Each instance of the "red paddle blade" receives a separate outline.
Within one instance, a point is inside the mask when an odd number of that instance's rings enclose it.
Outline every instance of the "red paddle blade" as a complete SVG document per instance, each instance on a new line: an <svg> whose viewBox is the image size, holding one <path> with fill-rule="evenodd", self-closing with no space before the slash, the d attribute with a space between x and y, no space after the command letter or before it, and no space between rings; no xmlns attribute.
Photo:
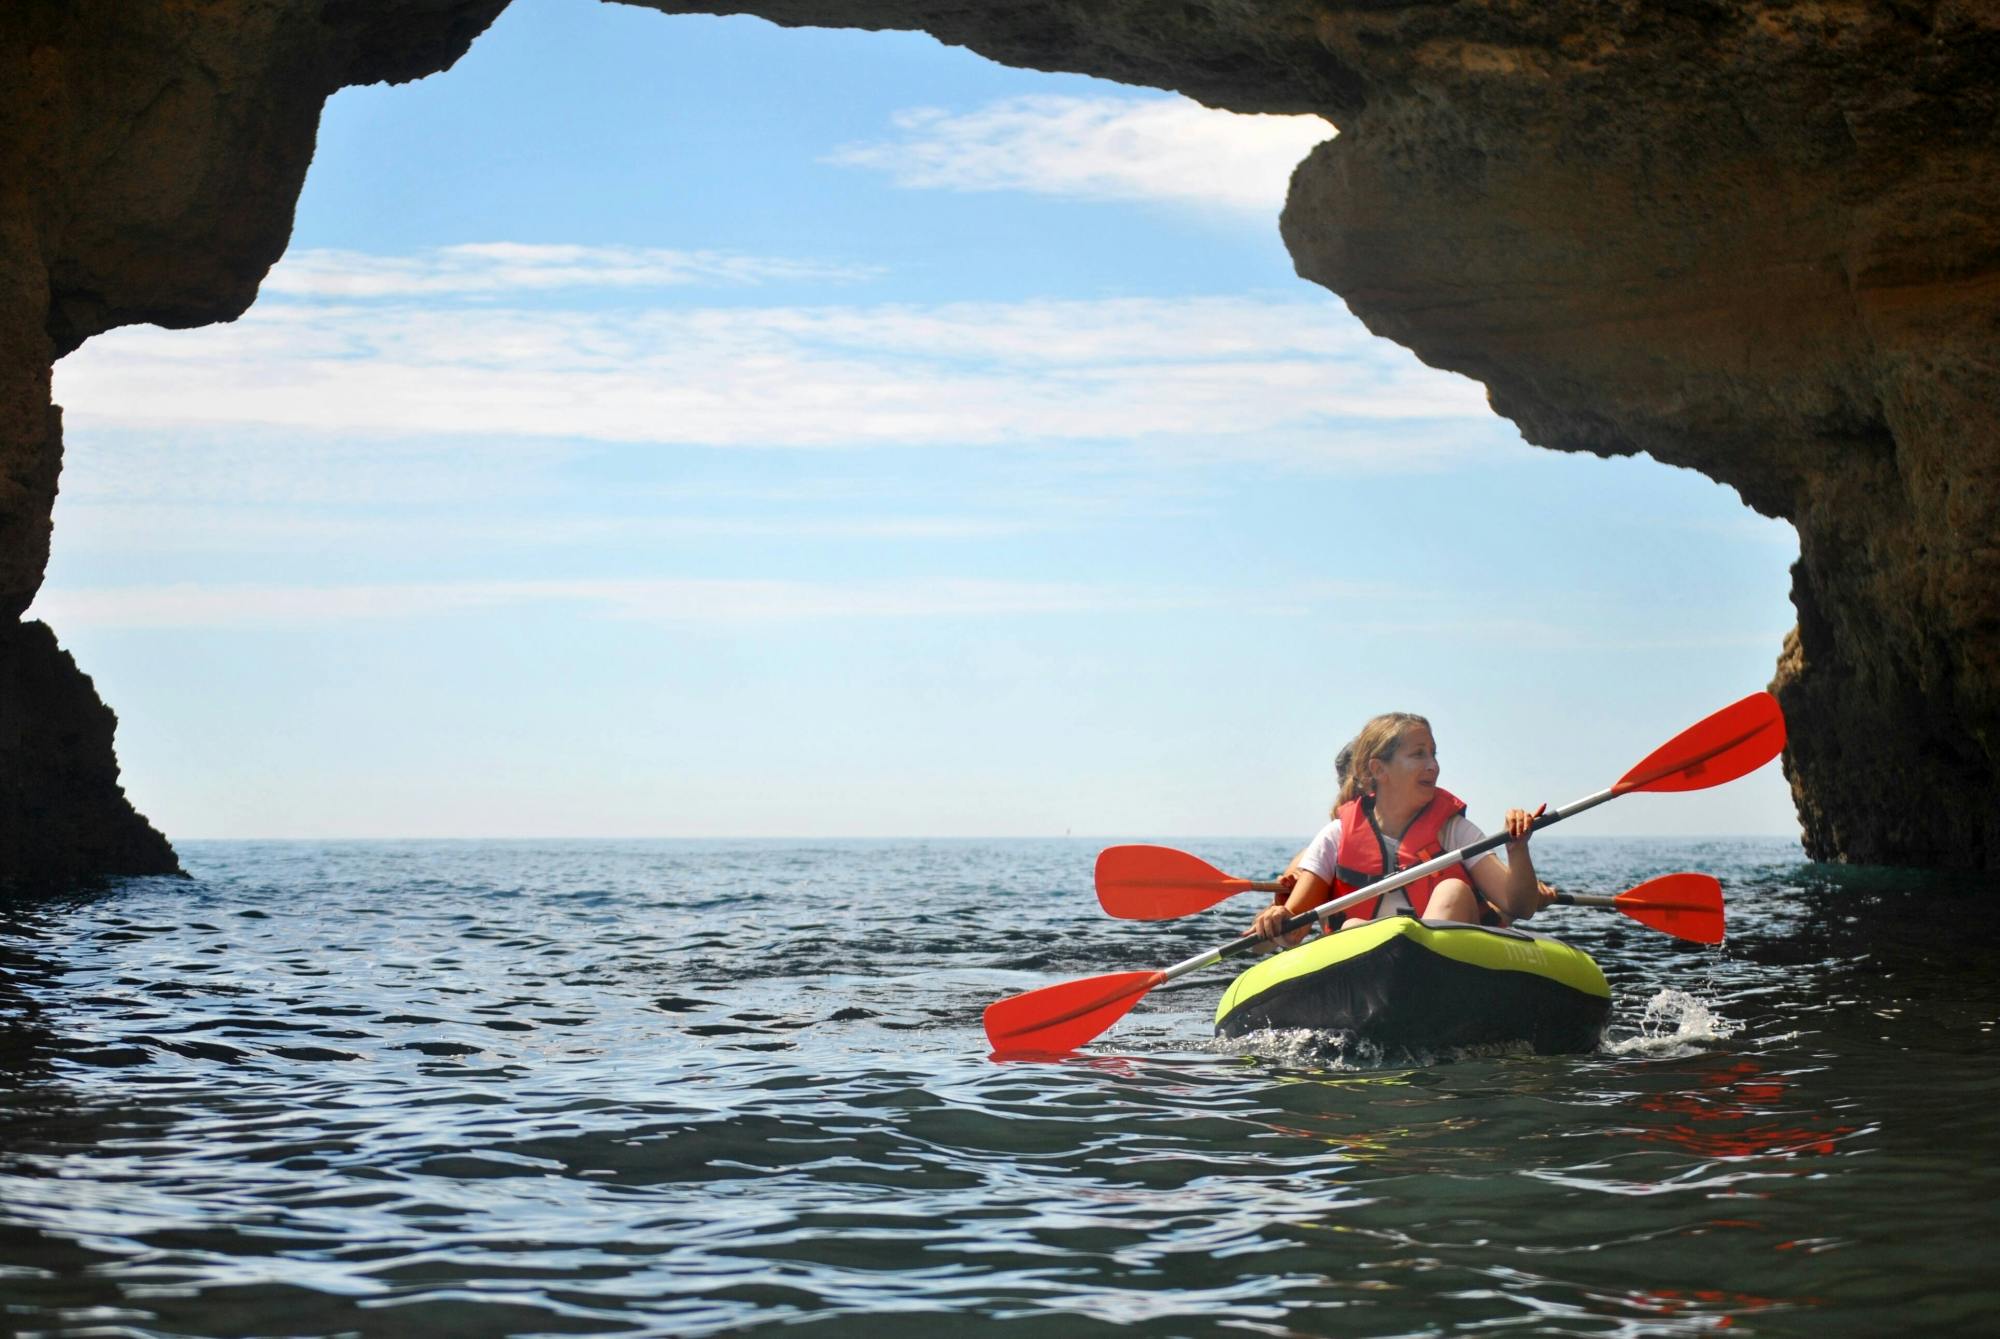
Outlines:
<svg viewBox="0 0 2000 1339"><path fill-rule="evenodd" d="M997 1055L1058 1054L1074 1050L1107 1030L1165 977L1164 971L1152 970L1104 975L1050 986L997 1001L986 1009L983 1020L991 1049Z"/></svg>
<svg viewBox="0 0 2000 1339"><path fill-rule="evenodd" d="M1637 764L1611 788L1617 794L1639 791L1663 792L1705 789L1736 779L1774 759L1785 744L1785 726L1779 703L1769 692L1753 694L1696 723Z"/></svg>
<svg viewBox="0 0 2000 1339"><path fill-rule="evenodd" d="M1101 907L1110 915L1126 919L1149 920L1172 919L1205 910L1250 887L1250 880L1229 876L1196 857L1171 848L1148 845L1125 845L1106 848L1097 858L1095 880Z"/></svg>
<svg viewBox="0 0 2000 1339"><path fill-rule="evenodd" d="M1694 873L1678 873L1657 877L1616 896L1612 904L1623 913L1641 923L1683 939L1706 944L1717 944L1724 939L1725 923L1721 886L1712 876Z"/></svg>

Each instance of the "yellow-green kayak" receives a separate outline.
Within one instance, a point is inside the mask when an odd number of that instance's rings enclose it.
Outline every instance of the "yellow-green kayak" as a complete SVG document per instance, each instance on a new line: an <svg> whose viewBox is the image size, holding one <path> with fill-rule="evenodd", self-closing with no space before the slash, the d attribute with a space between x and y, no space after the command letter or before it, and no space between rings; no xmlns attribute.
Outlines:
<svg viewBox="0 0 2000 1339"><path fill-rule="evenodd" d="M1597 963L1582 951L1538 933L1394 916L1316 938L1260 962L1240 974L1223 995L1216 1013L1217 1035L1235 1037L1265 1029L1307 1029L1345 1034L1381 1048L1423 1052L1521 1042L1542 1053L1584 1052L1596 1048L1608 1020L1611 992Z"/></svg>

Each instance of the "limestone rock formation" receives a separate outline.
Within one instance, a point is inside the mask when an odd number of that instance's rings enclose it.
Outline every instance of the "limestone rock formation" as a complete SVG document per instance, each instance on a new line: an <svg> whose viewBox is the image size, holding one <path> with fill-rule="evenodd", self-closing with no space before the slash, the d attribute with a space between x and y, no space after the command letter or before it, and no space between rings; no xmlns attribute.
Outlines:
<svg viewBox="0 0 2000 1339"><path fill-rule="evenodd" d="M36 595L46 566L61 457L61 418L50 397L51 363L95 333L138 321L181 327L232 319L248 307L265 272L284 251L325 98L347 83L416 78L451 64L504 6L506 0L344 0L273 4L255 0L14 0L0 8L0 646L6 653L0 694L0 883L37 882L89 872L168 872L177 868L170 848L122 798L111 747L112 715L40 625L16 623Z"/></svg>
<svg viewBox="0 0 2000 1339"><path fill-rule="evenodd" d="M1339 293L1372 329L1488 384L1493 403L1539 445L1609 455L1642 451L1733 484L1753 507L1798 526L1797 629L1780 656L1776 684L1793 726L1787 766L1813 855L1922 865L2000 867L2000 245L2000 8L1986 0L1005 0L775 0L744 5L624 0L664 11L749 12L788 24L919 29L1005 62L1172 88L1233 110L1320 113L1342 130L1296 173L1282 228L1301 273ZM450 63L502 0L27 1L0 16L0 617L16 618L40 580L60 449L47 361L96 331L139 319L182 325L237 315L282 247L321 101L343 82L411 77Z"/></svg>
<svg viewBox="0 0 2000 1339"><path fill-rule="evenodd" d="M116 718L43 623L29 622L0 627L0 796L0 888L57 886L104 875L175 873L179 867L165 838L133 812L118 782L111 744Z"/></svg>

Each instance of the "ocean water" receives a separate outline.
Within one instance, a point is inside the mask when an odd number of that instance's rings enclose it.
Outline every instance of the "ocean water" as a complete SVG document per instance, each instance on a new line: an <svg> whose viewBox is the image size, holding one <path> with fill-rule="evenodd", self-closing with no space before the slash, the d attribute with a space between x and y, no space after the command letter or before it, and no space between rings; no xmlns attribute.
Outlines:
<svg viewBox="0 0 2000 1339"><path fill-rule="evenodd" d="M1614 892L1669 869L1705 869L1724 880L1732 933L1719 950L1680 943L1604 910L1553 909L1535 922L1596 955L1617 996L1607 1045L1582 1056L1359 1057L1295 1036L1244 1049L1210 1037L1226 966L1160 988L1086 1052L1060 1061L994 1062L983 1043L980 1010L998 996L1079 976L1168 965L1237 935L1256 898L1176 923L1115 923L1096 910L1089 842L186 843L191 880L135 880L43 905L0 906L0 1332L77 1336L564 1335L1594 1335L1990 1334L2000 1314L1990 1269L2000 1187L2000 990L1990 886L1816 867L1785 842L1548 838L1536 842L1543 873L1574 891ZM1179 842L1227 870L1265 876L1289 854L1281 842Z"/></svg>

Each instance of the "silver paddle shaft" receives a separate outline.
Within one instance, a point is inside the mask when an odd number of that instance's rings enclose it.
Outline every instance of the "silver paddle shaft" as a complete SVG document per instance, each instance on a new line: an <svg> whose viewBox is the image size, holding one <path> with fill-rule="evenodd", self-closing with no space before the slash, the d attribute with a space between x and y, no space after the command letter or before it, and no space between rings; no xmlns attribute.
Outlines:
<svg viewBox="0 0 2000 1339"><path fill-rule="evenodd" d="M1287 918L1274 938L1282 938L1327 919L1349 907L1381 896L1415 881L1485 853L1507 843L1508 836L1502 832L1390 875L1358 890ZM1256 949L1268 940L1250 933L1226 945L1208 951L1162 970L1161 983ZM1622 792L1614 787L1603 790L1555 810L1547 811L1534 820L1531 831L1537 831L1610 800Z"/></svg>

